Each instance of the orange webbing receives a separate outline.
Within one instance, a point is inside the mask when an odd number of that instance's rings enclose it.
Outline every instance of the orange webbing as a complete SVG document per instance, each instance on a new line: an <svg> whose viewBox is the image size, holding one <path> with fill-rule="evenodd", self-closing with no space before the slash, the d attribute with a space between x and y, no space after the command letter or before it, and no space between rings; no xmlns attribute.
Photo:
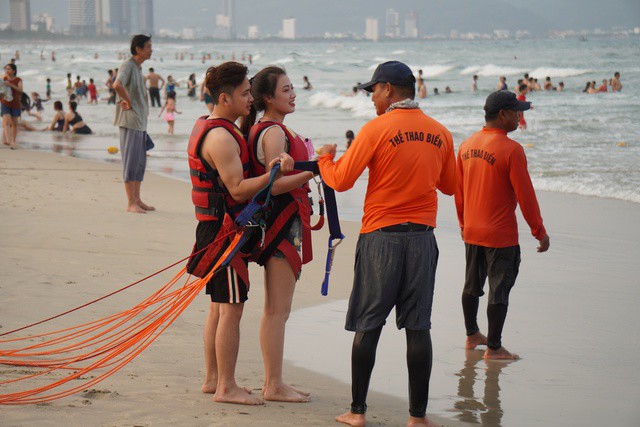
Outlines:
<svg viewBox="0 0 640 427"><path fill-rule="evenodd" d="M112 375L132 360L152 343L187 307L206 285L219 268L221 263L239 242L241 234L236 234L230 245L211 270L204 278L192 280L184 267L166 284L140 303L129 309L102 319L49 333L35 335L24 338L0 341L4 343L27 339L49 337L53 338L21 348L0 351L0 364L46 368L41 371L17 378L0 381L0 387L4 388L10 385L55 372L64 372L63 377L45 385L21 391L0 394L0 404L8 405L37 404L65 397L86 389L96 384ZM171 292L172 287L186 276L184 284ZM45 359L28 359L37 356L50 356ZM83 378L90 371L94 376ZM97 376L94 371L105 370ZM72 385L63 386L73 380Z"/></svg>

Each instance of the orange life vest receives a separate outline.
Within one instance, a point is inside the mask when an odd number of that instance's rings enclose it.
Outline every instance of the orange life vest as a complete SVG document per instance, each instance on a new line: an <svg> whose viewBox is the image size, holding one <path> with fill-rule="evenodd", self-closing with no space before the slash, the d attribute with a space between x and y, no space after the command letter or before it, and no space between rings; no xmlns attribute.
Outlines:
<svg viewBox="0 0 640 427"><path fill-rule="evenodd" d="M243 179L249 178L249 154L246 142L240 130L234 123L222 118L212 119L207 119L208 115L198 118L191 133L187 149L192 187L192 200L195 206L196 218L200 221L222 221L218 234L220 236L230 235L234 228L233 220L248 203L235 201L226 188L218 182L219 173L210 166L201 156L201 146L207 133L214 128L223 127L234 137L240 149L240 157L243 167ZM213 241L201 255L195 255L199 252L195 244L193 249L192 256L187 265L187 271L198 277L204 277L219 258L230 243L230 237L219 239L215 236ZM242 258L248 256L240 252L229 262L245 283L249 283L247 268Z"/></svg>
<svg viewBox="0 0 640 427"><path fill-rule="evenodd" d="M222 219L225 213L229 213L234 219L237 214L246 205L245 201L241 203L235 201L226 188L218 182L219 173L201 158L201 146L207 133L214 128L223 127L234 137L240 149L240 157L243 167L243 179L249 178L250 166L247 144L240 130L234 123L222 118L212 119L207 119L208 116L203 116L197 119L190 136L187 150L188 154L188 160L192 185L192 200L195 206L196 219L202 221Z"/></svg>
<svg viewBox="0 0 640 427"><path fill-rule="evenodd" d="M287 193L272 197L271 205L266 211L266 230L264 238L263 249L253 258L259 265L264 265L276 250L281 250L297 278L299 276L302 266L312 260L311 229L310 220L311 208L308 194L310 190L307 182L302 186L294 189ZM248 140L249 153L252 175L257 176L266 173L265 165L261 164L257 157L258 141L262 132L272 126L279 126L284 132L289 145L287 153L296 161L305 161L309 160L307 148L301 137L279 122L263 121L254 125L250 130ZM292 244L285 239L297 214L300 218L302 226L302 258ZM301 171L292 171L285 175L292 175Z"/></svg>

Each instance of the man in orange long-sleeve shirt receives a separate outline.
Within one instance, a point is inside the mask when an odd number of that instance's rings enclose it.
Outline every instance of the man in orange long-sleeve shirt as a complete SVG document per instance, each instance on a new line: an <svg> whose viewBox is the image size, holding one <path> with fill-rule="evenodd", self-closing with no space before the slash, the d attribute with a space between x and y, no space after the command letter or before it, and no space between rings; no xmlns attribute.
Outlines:
<svg viewBox="0 0 640 427"><path fill-rule="evenodd" d="M462 300L467 335L466 348L473 349L479 345L488 345L484 357L488 359L518 359L517 355L510 353L501 345L501 336L507 312L509 292L515 283L520 263L520 251L515 210L518 203L534 237L540 242L537 252L546 252L549 247L549 238L544 227L535 192L528 173L526 157L522 145L507 137L507 133L517 129L519 120L518 112L529 109L530 103L517 100L515 94L507 91L498 91L489 95L484 106L486 126L463 142L458 150L457 173L456 207L466 253L466 276ZM480 296L484 295L483 288L487 276L489 278L488 325L487 337L481 334L476 320Z"/></svg>
<svg viewBox="0 0 640 427"><path fill-rule="evenodd" d="M358 87L371 92L378 117L362 128L346 153L334 164L335 146L327 145L320 149L319 168L325 183L340 192L352 187L365 168L370 168L360 237L357 244L354 279L345 328L356 333L352 350L352 402L350 412L336 417L337 421L354 426L365 425L366 398L379 336L391 309L395 306L397 328L406 328L409 377L410 426L432 426L426 415L432 356L430 323L438 250L433 230L436 225L437 203L436 189L451 196L455 190L455 159L451 134L445 127L422 112L415 100L415 77L405 64L392 60L378 66L371 81Z"/></svg>

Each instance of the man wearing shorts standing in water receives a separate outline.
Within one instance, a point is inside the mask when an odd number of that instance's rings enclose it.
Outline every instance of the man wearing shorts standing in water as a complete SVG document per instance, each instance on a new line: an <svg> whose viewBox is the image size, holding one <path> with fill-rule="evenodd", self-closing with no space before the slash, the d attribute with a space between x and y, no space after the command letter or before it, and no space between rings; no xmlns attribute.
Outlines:
<svg viewBox="0 0 640 427"><path fill-rule="evenodd" d="M515 94L507 91L498 91L489 95L484 106L486 126L463 142L458 150L456 204L457 212L466 254L466 274L462 302L467 336L466 349L474 349L479 345L487 345L484 359L518 359L517 355L510 353L501 345L501 336L507 312L510 292L518 274L520 259L520 250L515 210L518 203L535 239L541 242L536 251L545 252L549 247L549 237L544 227L535 192L528 173L525 153L521 145L507 137L507 133L518 129L518 113L530 109L530 103L517 100ZM480 331L476 320L480 297L484 294L483 287L488 276L489 282L489 293L487 310L488 324L488 333L485 337Z"/></svg>
<svg viewBox="0 0 640 427"><path fill-rule="evenodd" d="M149 72L144 80L148 83L149 96L151 100L151 107L162 107L160 95L160 91L164 87L165 83L164 79L159 75L155 73L153 68L149 68Z"/></svg>
<svg viewBox="0 0 640 427"><path fill-rule="evenodd" d="M353 426L365 426L366 399L380 333L388 315L395 305L397 328L406 330L409 383L409 426L434 426L426 417L432 360L431 331L431 315L438 250L433 230L436 225L437 203L437 189L451 196L455 190L455 157L451 134L442 124L424 114L415 100L415 78L408 66L395 60L378 65L371 81L357 87L370 92L378 117L364 125L345 154L334 164L336 145L326 145L320 149L319 168L324 181L337 191L344 191L352 187L365 168L370 170L360 237L357 243L354 280L345 328L355 332L352 350L352 401L350 411L335 418L339 422Z"/></svg>
<svg viewBox="0 0 640 427"><path fill-rule="evenodd" d="M149 110L147 95L141 70L141 64L152 56L152 48L151 37L146 35L135 35L132 39L130 48L132 57L123 63L118 72L113 88L118 95L119 101L116 105L116 112L114 124L119 127L121 149L123 165L123 179L128 202L126 210L135 213L145 213L156 209L144 203L140 197L140 189L146 167L147 118Z"/></svg>

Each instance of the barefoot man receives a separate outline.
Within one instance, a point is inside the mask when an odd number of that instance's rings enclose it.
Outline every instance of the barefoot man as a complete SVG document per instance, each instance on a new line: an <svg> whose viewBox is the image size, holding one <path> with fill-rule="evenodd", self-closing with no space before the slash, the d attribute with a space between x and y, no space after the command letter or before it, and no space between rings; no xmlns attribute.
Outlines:
<svg viewBox="0 0 640 427"><path fill-rule="evenodd" d="M416 79L408 66L395 60L378 65L371 81L357 87L371 93L378 117L364 125L345 154L334 164L336 145L326 145L320 149L319 168L325 182L337 191L345 191L352 187L366 167L370 170L360 237L357 243L354 280L345 328L355 332L352 350L352 401L350 411L335 418L339 422L353 426L365 426L366 399L380 333L388 315L395 306L397 328L406 330L409 383L409 426L434 426L426 417L432 359L430 324L438 250L433 230L436 226L437 204L437 189L451 196L455 190L455 158L451 134L444 126L422 112L414 98Z"/></svg>
<svg viewBox="0 0 640 427"><path fill-rule="evenodd" d="M124 185L128 202L126 210L135 213L145 213L156 209L152 206L143 203L140 197L140 189L146 167L147 118L149 110L148 102L144 80L141 70L142 63L150 58L152 53L151 37L146 35L136 35L132 37L130 49L132 56L121 65L112 89L117 93L119 99L116 105L116 112L114 124L119 127L120 141L120 150L122 154Z"/></svg>
<svg viewBox="0 0 640 427"><path fill-rule="evenodd" d="M455 196L457 212L466 254L466 275L462 299L464 317L467 334L466 349L473 349L480 345L487 345L484 359L518 359L517 355L510 353L501 345L501 336L507 313L509 294L517 276L520 262L520 251L515 210L518 203L535 239L539 241L538 252L546 252L549 247L549 238L544 227L537 200L528 172L525 151L519 143L507 137L507 133L518 129L518 113L530 109L530 103L518 101L514 93L507 91L498 91L489 95L484 106L486 124L483 129L464 141L459 148L457 164L457 188ZM486 338L480 331L476 320L480 298L487 276L489 280L489 292L487 312L488 322L488 333Z"/></svg>
<svg viewBox="0 0 640 427"><path fill-rule="evenodd" d="M253 100L247 75L248 68L238 62L227 62L207 70L206 84L215 105L211 114L197 119L190 137L188 148L190 173L193 186L192 199L196 207L197 226L194 253L187 266L188 272L202 278L206 275L228 245L228 240L216 243L218 237L233 229L232 221L252 197L268 183L269 172L254 178L249 178L249 155L247 143L234 123L240 117L248 115ZM212 277L205 290L211 297L210 310L205 324L204 337L206 372L202 392L214 394L213 401L252 405L264 404L263 400L251 394L250 390L238 386L235 379L235 370L239 347L240 325L244 304L248 297L249 284L246 260L236 256L229 266ZM277 163L281 163L280 175L293 170L293 158L283 153L269 164L268 170ZM207 251L196 253L208 247Z"/></svg>

